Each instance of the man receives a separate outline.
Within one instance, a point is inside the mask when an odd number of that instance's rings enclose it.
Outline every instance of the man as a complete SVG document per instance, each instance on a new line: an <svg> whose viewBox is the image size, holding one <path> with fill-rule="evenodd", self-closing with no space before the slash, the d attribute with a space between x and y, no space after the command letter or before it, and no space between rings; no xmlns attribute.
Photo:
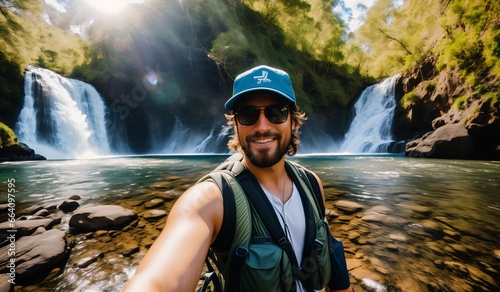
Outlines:
<svg viewBox="0 0 500 292"><path fill-rule="evenodd" d="M227 116L229 125L234 128L234 135L228 145L233 150L242 154L241 164L253 175L271 203L299 263L304 245L311 244L305 241L305 217L301 199L296 184L285 168L285 154L292 155L296 153L299 142L299 129L305 118L304 114L298 109L294 92L288 74L281 70L266 66L259 66L241 74L235 79L233 95L224 106L232 112ZM207 180L195 185L186 191L178 200L169 214L165 228L143 259L134 276L124 289L127 291L195 291L209 247L224 245L221 230L226 230L224 218L224 204L221 190L213 181ZM342 253L341 262L341 285L330 285L341 291L353 291L350 286L344 258ZM296 291L306 291L305 282L293 281ZM314 174L315 178L321 187L320 179ZM320 192L324 199L323 188ZM327 286L326 291L332 291Z"/></svg>

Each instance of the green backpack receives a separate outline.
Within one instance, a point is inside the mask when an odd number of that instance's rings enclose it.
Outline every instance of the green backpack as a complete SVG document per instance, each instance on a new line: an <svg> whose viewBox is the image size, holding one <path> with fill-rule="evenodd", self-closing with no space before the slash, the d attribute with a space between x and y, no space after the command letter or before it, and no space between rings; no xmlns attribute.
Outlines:
<svg viewBox="0 0 500 292"><path fill-rule="evenodd" d="M299 266L291 245L286 236L271 205L255 177L244 167L239 158L231 157L199 181L212 180L217 184L222 193L224 204L224 221L228 221L235 234L231 230L225 239L231 243L229 250L221 252L209 249L206 261L208 272L201 277L204 285L197 291L289 291L294 289L295 280L300 280L304 287L309 290L315 289L319 290L325 287L330 279L330 250L331 244L329 234L328 225L324 220L324 206L317 180L310 171L295 163L286 160L285 166L288 173L292 178L300 193L306 220L306 237L304 249L304 255ZM245 190L253 196L246 196Z"/></svg>

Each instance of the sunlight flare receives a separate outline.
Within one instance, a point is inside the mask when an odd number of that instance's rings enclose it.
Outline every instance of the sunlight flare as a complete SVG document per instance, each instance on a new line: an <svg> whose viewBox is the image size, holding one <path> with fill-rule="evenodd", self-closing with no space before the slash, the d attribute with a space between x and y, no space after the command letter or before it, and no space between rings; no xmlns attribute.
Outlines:
<svg viewBox="0 0 500 292"><path fill-rule="evenodd" d="M87 4L89 5L96 10L104 14L108 14L109 15L113 14L117 14L123 11L127 6L130 2L125 0L86 0Z"/></svg>

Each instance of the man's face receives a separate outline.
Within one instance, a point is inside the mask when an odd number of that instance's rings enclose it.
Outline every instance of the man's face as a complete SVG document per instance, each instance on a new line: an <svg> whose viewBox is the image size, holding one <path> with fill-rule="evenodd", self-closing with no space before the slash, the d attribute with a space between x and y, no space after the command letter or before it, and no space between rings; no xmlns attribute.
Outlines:
<svg viewBox="0 0 500 292"><path fill-rule="evenodd" d="M235 130L242 148L248 160L255 166L263 168L272 166L282 159L286 153L291 139L292 121L288 112L286 122L278 124L271 123L265 115L262 109L257 120L253 125L242 125L236 116ZM286 104L285 99L277 94L269 91L256 91L247 94L243 99L235 108L251 106L263 108L270 105L282 105Z"/></svg>

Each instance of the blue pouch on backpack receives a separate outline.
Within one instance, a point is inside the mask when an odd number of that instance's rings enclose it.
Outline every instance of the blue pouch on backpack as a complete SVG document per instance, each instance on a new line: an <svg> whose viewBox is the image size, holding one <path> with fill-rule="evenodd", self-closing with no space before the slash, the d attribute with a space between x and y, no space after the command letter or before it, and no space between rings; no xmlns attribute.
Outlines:
<svg viewBox="0 0 500 292"><path fill-rule="evenodd" d="M331 278L327 286L331 289L336 290L340 290L347 289L350 285L350 280L345 258L344 249L342 242L338 240L330 234L332 240L330 257L331 267Z"/></svg>

